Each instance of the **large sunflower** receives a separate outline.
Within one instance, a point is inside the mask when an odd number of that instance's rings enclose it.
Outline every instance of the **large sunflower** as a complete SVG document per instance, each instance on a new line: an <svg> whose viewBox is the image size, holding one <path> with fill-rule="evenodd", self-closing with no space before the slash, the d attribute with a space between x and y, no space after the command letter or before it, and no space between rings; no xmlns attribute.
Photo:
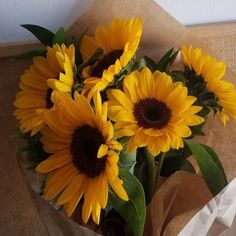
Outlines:
<svg viewBox="0 0 236 236"><path fill-rule="evenodd" d="M183 47L181 48L182 56L184 63L195 73L203 78L205 82L206 88L208 91L213 93L216 97L217 101L221 108L218 111L219 117L225 126L231 115L236 120L236 104L235 106L236 98L236 90L233 84L227 81L222 80L225 73L226 67L225 63L217 60L213 58L208 55L202 54L201 48L193 48L190 46L189 48Z"/></svg>
<svg viewBox="0 0 236 236"><path fill-rule="evenodd" d="M129 20L116 18L112 22L110 26L99 26L96 30L95 34L95 38L87 36L84 37L81 46L81 52L83 56L84 61L87 61L92 55L98 47L102 49L104 54L102 58L101 58L93 65L85 68L82 75L87 79L84 81L85 85L84 93L90 92L89 97L93 97L92 96L96 90L100 91L106 88L107 85L113 81L115 75L119 73L130 61L134 56L138 47L140 40L142 32L142 20L139 18L133 18Z"/></svg>
<svg viewBox="0 0 236 236"><path fill-rule="evenodd" d="M141 72L135 71L129 75L124 79L123 88L124 92L117 89L108 90L109 118L115 122L114 126L117 138L125 136L129 137L127 149L129 153L137 148L147 146L150 153L154 156L158 155L161 152L166 152L171 148L177 149L184 146L182 138L190 137L191 133L189 126L193 126L202 123L204 119L196 115L201 109L201 107L192 105L197 98L187 95L189 90L180 83L173 83L171 77L162 72L157 71L152 74L148 68L144 68Z"/></svg>
<svg viewBox="0 0 236 236"><path fill-rule="evenodd" d="M43 173L49 173L44 191L44 195L45 199L50 200L60 194L56 204L63 205L68 216L71 216L82 196L84 196L84 200L82 210L82 219L86 224L91 214L95 223L99 224L101 208L106 208L108 197L108 183L119 197L127 201L128 197L122 185L123 181L118 178L118 153L114 150L121 150L122 145L113 139L113 127L110 121L107 121L107 103L102 104L100 94L97 93L94 99L95 108L94 112L87 99L75 91L73 100L68 93L59 93L55 92L52 96L56 108L45 114L45 121L49 128L42 129L42 140L45 151L52 154L49 158L37 166L36 171Z"/></svg>
<svg viewBox="0 0 236 236"><path fill-rule="evenodd" d="M51 94L54 88L60 91L70 91L73 85L73 71L75 52L74 46L72 45L68 48L64 45L60 46L56 44L52 47L47 47L47 57L36 57L33 59L33 63L27 71L21 76L20 87L21 91L17 93L16 98L14 104L17 109L14 113L16 119L20 120L20 130L24 133L31 132L32 135L36 133L40 130L45 126L43 118L43 113L52 107L54 105L51 101Z"/></svg>

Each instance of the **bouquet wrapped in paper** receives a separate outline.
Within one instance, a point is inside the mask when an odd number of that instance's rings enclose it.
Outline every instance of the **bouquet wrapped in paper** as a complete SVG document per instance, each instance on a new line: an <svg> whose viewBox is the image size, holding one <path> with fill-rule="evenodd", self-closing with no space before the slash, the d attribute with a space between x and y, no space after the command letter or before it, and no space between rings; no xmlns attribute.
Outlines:
<svg viewBox="0 0 236 236"><path fill-rule="evenodd" d="M109 235L176 235L191 217L213 197L218 194L228 183L222 164L213 148L199 141L199 136L208 135L204 133L204 126L209 119L213 122L218 119L222 124L221 129L232 119L236 119L236 91L234 85L224 78L226 67L225 63L214 58L182 27L151 1L94 1L88 10L80 17L66 34L63 27L54 33L40 26L30 25L22 26L34 34L46 48L21 54L18 58L32 58L33 62L21 77L19 88L14 104L16 108L14 115L19 122L18 137L23 138L26 144L21 150L28 153L19 160L24 167L32 168L27 174L27 180L42 198L34 194L39 209L50 232L55 235L62 231L65 235L82 234L93 234L87 227L100 234ZM58 212L46 207L44 200L48 201ZM60 222L64 222L64 230L60 229ZM78 226L65 218L70 217Z"/></svg>

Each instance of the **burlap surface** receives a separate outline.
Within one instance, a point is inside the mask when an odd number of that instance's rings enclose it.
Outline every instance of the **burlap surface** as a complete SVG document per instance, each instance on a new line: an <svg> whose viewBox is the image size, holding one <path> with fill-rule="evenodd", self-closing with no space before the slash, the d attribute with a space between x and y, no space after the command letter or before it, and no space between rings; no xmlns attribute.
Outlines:
<svg viewBox="0 0 236 236"><path fill-rule="evenodd" d="M48 231L48 225L45 225L45 219L37 208L32 196L28 192L23 179L16 164L14 151L16 143L7 137L13 132L15 123L12 114L13 109L12 104L17 87L19 76L28 65L28 63L12 61L12 59L1 59L0 68L0 74L1 82L0 87L1 117L0 115L1 128L0 137L1 157L0 174L1 172L0 185L0 235L54 235ZM201 35L202 38L196 39L199 35L193 30L185 28L177 22L155 3L151 0L138 0L134 1L118 0L97 0L91 6L76 22L68 32L75 33L91 25L90 34L98 24L109 22L114 16L123 16L127 17L136 16L143 16L144 26L141 48L142 52L156 59L165 51L174 46L179 47L180 44L186 43L190 43L195 46L202 47L205 51L209 52L226 61L233 70L236 71L235 62L236 54L235 50L236 38L236 34L226 38L223 33L216 37L207 34ZM156 235L161 231L166 235L176 235L182 226L186 224L189 218L208 201L209 196L204 186L204 182L197 177L193 180L191 187L181 175L174 178L175 184L170 184L171 178L166 184L166 188L159 188L164 196L168 196L168 186L173 186L172 190L175 192L176 199L169 202L171 206L166 208L165 213L156 216L158 210L162 205L159 203L152 206L147 216L153 215L151 219L151 226L146 228ZM236 175L236 159L234 156L236 152L236 146L234 142L236 135L235 121L231 121L225 129L217 119L210 118L205 131L207 135L202 141L210 145L216 149L223 163L229 180L233 179ZM196 184L194 189L190 188L196 183L205 189L204 202L203 200L193 207L180 206L185 201L187 196L191 200L191 193L194 197L198 191ZM227 79L235 82L234 75L229 71L227 75ZM166 197L161 199L166 202L170 198ZM154 196L155 201L160 202L161 200ZM175 204L178 210L173 210L173 204ZM184 193L182 196L177 197L179 193ZM155 225L160 221L162 223L158 226ZM159 229L161 224L165 228ZM184 184L180 186L181 180ZM184 186L187 188L183 191Z"/></svg>

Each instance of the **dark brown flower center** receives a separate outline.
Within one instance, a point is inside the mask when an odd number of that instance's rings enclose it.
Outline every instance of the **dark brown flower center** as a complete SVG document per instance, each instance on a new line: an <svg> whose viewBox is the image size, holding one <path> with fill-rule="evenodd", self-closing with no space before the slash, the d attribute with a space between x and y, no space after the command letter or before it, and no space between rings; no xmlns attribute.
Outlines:
<svg viewBox="0 0 236 236"><path fill-rule="evenodd" d="M138 125L146 129L151 128L156 129L160 129L166 126L168 123L171 117L171 111L166 105L166 104L153 98L148 98L141 100L135 104L134 109L134 115L138 123Z"/></svg>
<svg viewBox="0 0 236 236"><path fill-rule="evenodd" d="M115 63L117 59L119 59L123 53L123 50L114 50L108 54L104 55L92 69L91 74L91 76L101 78L104 70L109 68L109 66Z"/></svg>
<svg viewBox="0 0 236 236"><path fill-rule="evenodd" d="M97 153L100 146L102 144L105 142L104 138L102 134L99 130L88 125L83 125L85 126L78 127L75 131L72 137L71 147L71 151L73 162L77 169L88 177L93 178L99 175L105 170L106 164L106 157L101 158L97 158Z"/></svg>
<svg viewBox="0 0 236 236"><path fill-rule="evenodd" d="M45 97L46 103L46 108L48 109L52 108L54 104L53 103L51 100L51 95L53 91L53 89L49 88L48 89L46 93L46 99Z"/></svg>

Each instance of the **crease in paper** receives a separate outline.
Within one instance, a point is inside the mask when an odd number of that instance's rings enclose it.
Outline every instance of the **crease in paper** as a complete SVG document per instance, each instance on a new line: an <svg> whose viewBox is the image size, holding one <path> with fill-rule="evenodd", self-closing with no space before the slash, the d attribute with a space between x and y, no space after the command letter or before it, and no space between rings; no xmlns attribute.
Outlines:
<svg viewBox="0 0 236 236"><path fill-rule="evenodd" d="M214 236L219 235L225 231L232 226L234 218L236 214L236 178L228 185L214 198L200 211L194 216L178 235L181 236L195 236L197 231L199 235L203 236L205 235L210 236Z"/></svg>

